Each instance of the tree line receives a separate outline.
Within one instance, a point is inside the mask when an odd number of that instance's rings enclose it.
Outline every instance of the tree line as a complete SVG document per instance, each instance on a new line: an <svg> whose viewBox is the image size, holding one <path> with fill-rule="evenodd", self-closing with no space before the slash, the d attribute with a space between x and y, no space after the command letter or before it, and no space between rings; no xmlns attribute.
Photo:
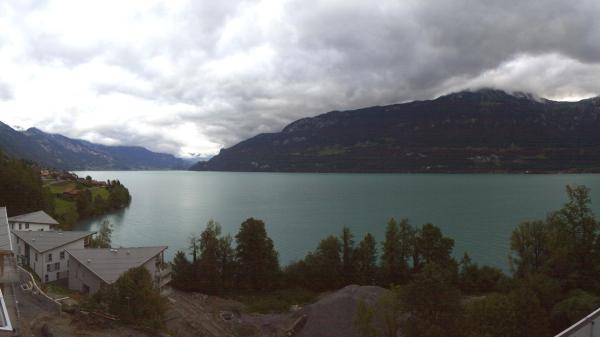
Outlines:
<svg viewBox="0 0 600 337"><path fill-rule="evenodd" d="M0 206L7 206L8 215L13 216L43 209L49 211L49 204L52 197L49 191L43 187L39 172L32 163L25 161L11 158L5 155L0 151Z"/></svg>
<svg viewBox="0 0 600 337"><path fill-rule="evenodd" d="M91 190L86 188L82 189L80 194L75 198L77 214L77 219L82 219L98 215L104 214L111 211L123 208L129 205L131 201L131 196L127 188L121 184L119 180L108 180L106 189L108 192L108 197L105 197L100 194L93 196Z"/></svg>
<svg viewBox="0 0 600 337"><path fill-rule="evenodd" d="M118 180L108 180L105 189L109 194L105 197L100 194L94 196L91 190L79 182L80 192L74 199L75 207L66 209L65 213L56 213L57 199L63 197L53 194L49 188L44 186L40 176L40 169L32 162L17 159L4 155L0 150L0 206L7 207L8 215L12 216L40 210L44 211L61 222L66 228L70 228L79 220L93 216L99 215L128 206L132 200L128 189ZM85 179L91 181L91 176Z"/></svg>
<svg viewBox="0 0 600 337"><path fill-rule="evenodd" d="M398 221L392 219L387 223L384 240L379 243L369 232L357 242L349 228L343 228L339 236L329 236L321 240L315 249L300 260L281 267L272 241L267 235L263 221L251 218L243 222L237 236L223 235L219 224L211 220L201 234L190 238L188 254L178 251L173 262L173 286L185 290L216 294L244 291L264 292L276 289L301 288L317 291L334 290L349 284L378 285L391 290L374 305L360 304L354 321L361 337L378 336L397 336L401 330L403 336L547 336L559 332L600 306L600 227L591 209L590 190L583 186L567 186L567 202L562 208L549 214L545 220L527 221L517 226L511 235L510 276L493 267L476 265L466 253L459 261L453 257L454 240L445 236L434 223L415 226L405 219Z"/></svg>
<svg viewBox="0 0 600 337"><path fill-rule="evenodd" d="M419 264L413 262L411 274L407 280L399 283L375 305L360 304L354 322L362 337L395 336L401 331L403 336L468 336L513 337L524 336L538 337L554 335L581 319L600 306L600 227L592 211L590 191L586 186L566 186L567 202L558 210L549 213L545 219L526 221L518 225L511 234L509 263L512 275L508 276L493 268L476 266L466 254L459 263L432 261L419 270L413 268Z"/></svg>

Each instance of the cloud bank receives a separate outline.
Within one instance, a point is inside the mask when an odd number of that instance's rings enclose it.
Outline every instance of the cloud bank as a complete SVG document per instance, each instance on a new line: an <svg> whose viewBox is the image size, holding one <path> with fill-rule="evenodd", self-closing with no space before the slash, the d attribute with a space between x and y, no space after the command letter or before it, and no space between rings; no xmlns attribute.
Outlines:
<svg viewBox="0 0 600 337"><path fill-rule="evenodd" d="M290 121L336 109L347 109L430 98L453 91L488 86L529 92L552 99L576 99L597 95L600 91L600 2L585 0L574 2L551 0L542 1L438 0L324 1L274 0L189 1L175 0L33 1L7 0L0 3L0 120L14 126L31 127L106 144L141 145L153 150L184 156L195 154L209 155L257 133L278 131Z"/></svg>

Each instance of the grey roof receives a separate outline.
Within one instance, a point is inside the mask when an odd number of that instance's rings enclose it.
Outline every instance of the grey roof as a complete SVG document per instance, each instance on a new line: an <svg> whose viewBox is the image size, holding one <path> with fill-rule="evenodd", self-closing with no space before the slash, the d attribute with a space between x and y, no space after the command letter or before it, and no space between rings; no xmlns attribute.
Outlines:
<svg viewBox="0 0 600 337"><path fill-rule="evenodd" d="M7 212L5 207L0 207L0 251L12 251L12 245L8 221Z"/></svg>
<svg viewBox="0 0 600 337"><path fill-rule="evenodd" d="M85 231L13 231L11 232L24 241L37 251L41 253L67 244L79 240L96 233L97 232Z"/></svg>
<svg viewBox="0 0 600 337"><path fill-rule="evenodd" d="M124 273L130 269L140 266L169 247L165 246L156 246L154 247L107 248L68 249L66 250L72 257L108 284L112 284Z"/></svg>
<svg viewBox="0 0 600 337"><path fill-rule="evenodd" d="M7 219L11 222L21 222L41 224L58 225L59 223L45 212L40 210L35 212L14 216Z"/></svg>

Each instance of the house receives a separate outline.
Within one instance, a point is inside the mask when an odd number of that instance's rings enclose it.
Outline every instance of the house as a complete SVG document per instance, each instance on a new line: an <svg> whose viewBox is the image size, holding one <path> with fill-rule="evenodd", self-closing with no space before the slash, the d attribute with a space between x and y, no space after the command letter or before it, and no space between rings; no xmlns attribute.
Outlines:
<svg viewBox="0 0 600 337"><path fill-rule="evenodd" d="M14 286L19 280L19 279L14 261L12 237L10 233L7 211L5 207L0 207L0 336L14 336L13 322L16 326L17 320L16 296Z"/></svg>
<svg viewBox="0 0 600 337"><path fill-rule="evenodd" d="M6 207L0 207L0 264L4 261L3 257L6 255L12 255L13 246L12 243L12 238L10 234L9 224L8 220Z"/></svg>
<svg viewBox="0 0 600 337"><path fill-rule="evenodd" d="M93 294L103 287L112 284L123 274L130 269L135 267L144 266L148 271L152 277L156 288L163 294L169 293L169 288L168 284L171 279L171 268L169 264L164 262L164 251L169 247L163 246L155 247L109 248L77 249L66 249L69 256L69 288L87 294Z"/></svg>
<svg viewBox="0 0 600 337"><path fill-rule="evenodd" d="M13 254L13 245L8 222L7 211L5 207L0 207L0 278L4 275L5 265L9 263L9 260Z"/></svg>
<svg viewBox="0 0 600 337"><path fill-rule="evenodd" d="M35 212L19 215L8 218L9 224L10 222L11 230L20 231L43 231L54 230L59 223L45 212L40 210Z"/></svg>
<svg viewBox="0 0 600 337"><path fill-rule="evenodd" d="M18 263L24 266L31 268L40 278L44 282L49 282L54 281L68 277L68 258L65 249L80 249L87 247L91 238L96 232L82 231L21 231L13 230L13 252L16 254Z"/></svg>

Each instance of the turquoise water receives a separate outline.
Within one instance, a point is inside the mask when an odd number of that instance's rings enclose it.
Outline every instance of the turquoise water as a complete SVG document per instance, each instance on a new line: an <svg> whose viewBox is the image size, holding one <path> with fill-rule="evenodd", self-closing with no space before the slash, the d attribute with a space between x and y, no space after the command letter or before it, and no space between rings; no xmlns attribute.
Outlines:
<svg viewBox="0 0 600 337"><path fill-rule="evenodd" d="M309 251L314 249L320 239L332 234L339 234L344 224L354 232L357 241L367 232L371 232L378 240L382 240L386 222L390 218L408 218L413 224L434 223L455 240L455 256L460 257L466 250L476 262L496 266L508 271L509 236L512 230L521 221L544 217L549 211L559 208L565 201L564 187L568 184L585 184L592 189L592 198L600 201L600 174L521 175L493 174L336 174L190 172L184 171L98 171L94 172L76 172L81 176L90 175L98 180L118 179L128 187L133 198L130 208L106 216L81 223L79 229L97 229L101 220L108 219L114 224L113 244L118 246L169 245L168 254L171 258L176 251L187 247L187 239L191 233L200 233L208 220L212 218L221 223L224 233L235 235L241 222L249 217L259 218L265 221L269 235L273 239L282 263L301 258ZM598 214L600 202L593 205Z"/></svg>

